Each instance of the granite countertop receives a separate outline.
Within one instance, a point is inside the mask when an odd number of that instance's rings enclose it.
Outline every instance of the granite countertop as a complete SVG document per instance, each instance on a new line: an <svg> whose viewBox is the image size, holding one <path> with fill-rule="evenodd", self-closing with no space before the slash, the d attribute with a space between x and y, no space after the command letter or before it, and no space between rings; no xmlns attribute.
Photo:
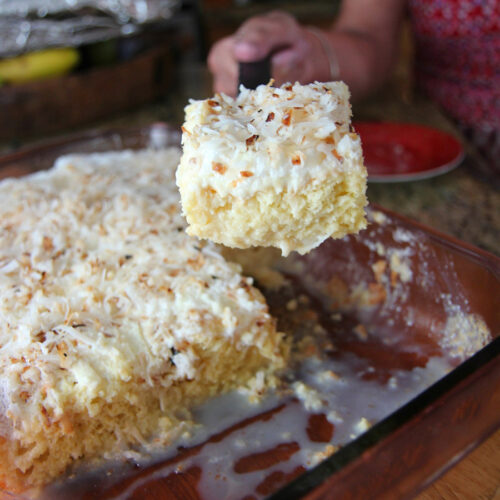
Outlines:
<svg viewBox="0 0 500 500"><path fill-rule="evenodd" d="M370 201L416 220L424 224L493 253L500 254L498 238L500 231L500 192L498 180L486 179L474 168L477 160L473 150L467 147L467 154L463 163L453 171L435 178L412 182L385 184L369 184L368 197ZM183 120L183 109L189 98L204 98L211 95L211 81L205 67L192 63L179 70L177 81L166 97L155 103L85 128L144 125L157 121L164 121L180 126ZM380 94L362 103L353 105L353 113L355 120L386 120L407 121L430 125L459 136L457 129L429 101L415 95L407 102L393 95ZM12 144L0 144L0 153L11 151L20 144L24 146L43 141L48 138L40 138L34 141Z"/></svg>
<svg viewBox="0 0 500 500"><path fill-rule="evenodd" d="M370 183L368 187L368 197L370 201L411 218L497 255L500 255L500 186L498 178L485 177L476 166L481 160L471 145L466 142L452 122L443 115L436 106L423 97L414 96L410 102L405 102L382 95L354 107L353 114L358 119L407 121L431 126L453 134L464 144L466 153L464 161L456 169L437 177L425 180L401 183L385 184Z"/></svg>

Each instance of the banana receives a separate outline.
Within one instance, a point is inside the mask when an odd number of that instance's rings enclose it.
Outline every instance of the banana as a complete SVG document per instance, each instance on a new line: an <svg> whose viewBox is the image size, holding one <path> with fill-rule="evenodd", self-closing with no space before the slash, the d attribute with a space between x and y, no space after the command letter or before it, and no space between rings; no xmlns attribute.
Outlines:
<svg viewBox="0 0 500 500"><path fill-rule="evenodd" d="M0 60L0 81L6 83L17 84L47 78L64 74L68 72L76 66L80 59L79 52L73 48L53 48L25 54L16 57Z"/></svg>

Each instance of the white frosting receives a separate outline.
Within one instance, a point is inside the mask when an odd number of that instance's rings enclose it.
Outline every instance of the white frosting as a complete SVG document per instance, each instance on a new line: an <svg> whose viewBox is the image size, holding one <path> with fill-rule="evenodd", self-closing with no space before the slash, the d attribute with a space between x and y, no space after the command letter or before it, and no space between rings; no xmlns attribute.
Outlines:
<svg viewBox="0 0 500 500"><path fill-rule="evenodd" d="M8 180L0 183L0 371L1 375L0 411L19 423L23 423L23 416L38 412L43 387L48 393L42 402L57 415L61 414L68 398L73 397L93 415L100 409L93 405L97 397L111 400L132 377L144 379L146 386L165 386L196 376L196 354L188 342L211 342L213 337L230 339L236 345L261 345L265 333L255 323L257 318L270 322L266 305L258 292L250 286L251 280L240 275L238 266L226 262L213 246L185 235L178 194L173 178L180 154L178 148L162 151L125 152L63 157L53 169L19 180Z"/></svg>
<svg viewBox="0 0 500 500"><path fill-rule="evenodd" d="M238 97L234 99L223 94L205 101L192 101L186 109L186 121L183 128L183 144L184 154L177 175L177 183L184 191L197 190L210 187L223 197L230 195L243 198L247 198L271 186L278 192L283 190L298 191L313 180L317 181L350 170L363 170L360 139L354 134L349 134L350 114L349 93L346 85L341 82L316 83L305 86L288 84L278 88L263 85L252 91L242 88Z"/></svg>

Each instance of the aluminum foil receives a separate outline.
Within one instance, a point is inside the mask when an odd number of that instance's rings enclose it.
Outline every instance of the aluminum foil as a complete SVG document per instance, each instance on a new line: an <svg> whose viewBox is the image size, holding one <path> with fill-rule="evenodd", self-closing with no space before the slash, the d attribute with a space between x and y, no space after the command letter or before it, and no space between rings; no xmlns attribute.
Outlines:
<svg viewBox="0 0 500 500"><path fill-rule="evenodd" d="M56 46L77 46L135 33L141 30L145 24L169 21L180 5L181 0L18 0L0 0L0 58Z"/></svg>

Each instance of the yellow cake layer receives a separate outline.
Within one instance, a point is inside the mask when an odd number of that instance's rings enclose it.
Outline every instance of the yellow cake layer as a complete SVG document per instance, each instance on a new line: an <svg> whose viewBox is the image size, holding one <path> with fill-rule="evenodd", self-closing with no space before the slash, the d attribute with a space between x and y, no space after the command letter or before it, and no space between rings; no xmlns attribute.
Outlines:
<svg viewBox="0 0 500 500"><path fill-rule="evenodd" d="M222 94L203 101L192 101L186 109L186 120L183 127L183 153L176 177L181 195L183 210L189 224L188 233L232 247L273 246L280 248L284 256L293 250L305 253L330 237L338 238L365 228L366 176L359 137L350 130L349 89L341 82L305 84L286 84L279 88L262 85L254 91L243 89L235 99Z"/></svg>
<svg viewBox="0 0 500 500"><path fill-rule="evenodd" d="M128 451L167 445L186 428L190 408L213 395L238 387L251 387L256 377L271 384L274 372L285 365L286 348L260 292L253 287L251 279L242 277L239 266L226 262L216 247L187 236L173 176L181 154L178 149L166 150L71 156L60 159L51 171L0 183L0 456L0 484L12 492L47 483L79 460L91 461L105 457L126 456Z"/></svg>

